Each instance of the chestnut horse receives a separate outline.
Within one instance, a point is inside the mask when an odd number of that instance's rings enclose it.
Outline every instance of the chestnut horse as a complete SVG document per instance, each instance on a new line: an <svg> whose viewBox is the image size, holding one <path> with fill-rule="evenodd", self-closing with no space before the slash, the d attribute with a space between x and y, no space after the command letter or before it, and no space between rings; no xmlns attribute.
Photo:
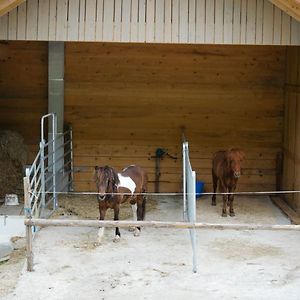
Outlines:
<svg viewBox="0 0 300 300"><path fill-rule="evenodd" d="M241 174L241 164L244 157L244 152L239 149L232 149L225 151L220 151L215 154L212 163L213 192L216 193L217 187L219 182L220 192L234 192L236 188L238 180ZM233 205L234 195L223 195L223 205L222 216L227 218L227 206L229 206L229 213L230 217L235 216ZM216 196L215 193L212 197L212 205L216 206Z"/></svg>
<svg viewBox="0 0 300 300"><path fill-rule="evenodd" d="M96 166L94 175L98 194L97 197L99 206L100 220L104 220L107 209L110 208L114 210L114 220L119 220L119 212L120 204L128 200L130 203L132 208L134 220L144 220L145 216L146 199L145 195L132 195L135 193L145 193L147 189L147 175L143 169L137 166L132 165L123 169L121 173L117 173L113 168L108 166L100 167ZM114 241L118 241L120 237L120 232L118 227L116 227ZM98 234L98 239L100 243L104 232L104 228L100 228ZM134 235L138 236L140 232L140 227L136 227Z"/></svg>

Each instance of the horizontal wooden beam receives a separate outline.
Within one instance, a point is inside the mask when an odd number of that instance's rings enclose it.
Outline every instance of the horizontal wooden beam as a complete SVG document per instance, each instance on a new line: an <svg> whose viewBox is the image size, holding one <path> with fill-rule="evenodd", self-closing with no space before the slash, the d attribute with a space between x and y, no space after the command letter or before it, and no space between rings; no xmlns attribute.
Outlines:
<svg viewBox="0 0 300 300"><path fill-rule="evenodd" d="M26 1L24 0L0 0L0 17L4 15L18 6L24 2Z"/></svg>
<svg viewBox="0 0 300 300"><path fill-rule="evenodd" d="M98 228L103 227L118 227L122 228L135 227L166 228L173 229L193 229L191 228L200 229L227 230L289 230L300 231L300 225L281 225L259 224L220 224L202 223L180 222L149 221L113 221L83 220L65 220L58 219L60 220L50 219L52 220L44 219L25 219L24 224L27 226L37 226L44 227L51 226L84 227L94 227Z"/></svg>
<svg viewBox="0 0 300 300"><path fill-rule="evenodd" d="M269 0L270 2L279 8L298 21L300 21L300 2L295 0Z"/></svg>
<svg viewBox="0 0 300 300"><path fill-rule="evenodd" d="M272 196L271 198L273 203L282 210L284 214L286 214L293 224L300 225L300 215L296 212L281 198Z"/></svg>

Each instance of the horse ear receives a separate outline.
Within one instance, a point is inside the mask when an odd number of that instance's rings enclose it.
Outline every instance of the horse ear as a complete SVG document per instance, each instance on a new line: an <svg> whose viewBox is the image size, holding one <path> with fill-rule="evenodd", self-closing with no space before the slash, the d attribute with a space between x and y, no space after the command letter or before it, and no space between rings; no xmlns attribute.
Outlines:
<svg viewBox="0 0 300 300"><path fill-rule="evenodd" d="M95 166L94 169L97 171L99 168L99 166Z"/></svg>

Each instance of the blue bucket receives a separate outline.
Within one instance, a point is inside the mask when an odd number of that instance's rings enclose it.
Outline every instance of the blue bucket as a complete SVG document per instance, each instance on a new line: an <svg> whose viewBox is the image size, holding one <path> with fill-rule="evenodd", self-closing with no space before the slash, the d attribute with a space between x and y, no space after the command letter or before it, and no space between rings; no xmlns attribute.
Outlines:
<svg viewBox="0 0 300 300"><path fill-rule="evenodd" d="M200 181L196 181L196 198L202 197L200 196L202 195L204 188L204 182Z"/></svg>

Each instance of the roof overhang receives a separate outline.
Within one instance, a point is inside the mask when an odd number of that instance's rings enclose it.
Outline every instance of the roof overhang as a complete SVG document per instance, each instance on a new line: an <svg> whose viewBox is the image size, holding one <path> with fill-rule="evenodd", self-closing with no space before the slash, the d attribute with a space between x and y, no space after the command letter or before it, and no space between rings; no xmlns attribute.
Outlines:
<svg viewBox="0 0 300 300"><path fill-rule="evenodd" d="M300 0L269 0L269 1L280 9L285 12L289 15L295 19L300 22Z"/></svg>
<svg viewBox="0 0 300 300"><path fill-rule="evenodd" d="M0 0L0 17L4 15L15 8L22 3L26 1L24 0Z"/></svg>

